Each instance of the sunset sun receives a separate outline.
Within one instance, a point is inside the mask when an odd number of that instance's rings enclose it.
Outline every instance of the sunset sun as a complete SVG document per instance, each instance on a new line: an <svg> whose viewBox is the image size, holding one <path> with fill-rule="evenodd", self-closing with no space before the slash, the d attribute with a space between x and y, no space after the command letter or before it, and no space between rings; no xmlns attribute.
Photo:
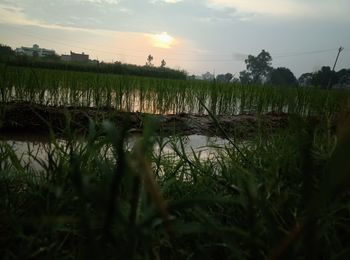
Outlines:
<svg viewBox="0 0 350 260"><path fill-rule="evenodd" d="M169 35L165 32L162 32L164 33L152 35L152 39L155 47L164 48L171 48L175 41L174 37L173 37Z"/></svg>

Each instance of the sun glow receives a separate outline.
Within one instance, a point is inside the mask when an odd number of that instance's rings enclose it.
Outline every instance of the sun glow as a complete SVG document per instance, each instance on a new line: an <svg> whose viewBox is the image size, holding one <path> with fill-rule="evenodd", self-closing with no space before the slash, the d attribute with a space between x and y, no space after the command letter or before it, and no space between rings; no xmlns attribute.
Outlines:
<svg viewBox="0 0 350 260"><path fill-rule="evenodd" d="M152 35L152 39L155 47L164 48L168 49L169 47L170 49L175 42L175 38L169 35L165 32L162 32L164 33Z"/></svg>

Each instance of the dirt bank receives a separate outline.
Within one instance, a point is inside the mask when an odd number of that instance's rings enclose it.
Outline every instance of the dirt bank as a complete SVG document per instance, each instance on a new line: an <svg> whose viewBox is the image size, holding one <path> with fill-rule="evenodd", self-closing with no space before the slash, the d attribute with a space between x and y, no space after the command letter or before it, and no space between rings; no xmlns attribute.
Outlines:
<svg viewBox="0 0 350 260"><path fill-rule="evenodd" d="M72 129L85 132L88 129L89 119L99 122L106 120L110 120L120 126L126 127L130 131L141 131L145 122L146 118L151 119L154 123L156 131L165 135L180 134L199 134L211 136L222 136L222 132L219 128L217 123L208 115L179 114L175 115L156 115L141 113L127 112L117 111L111 108L100 108L100 109L85 107L52 107L29 103L20 103L14 102L0 104L0 132L9 132L46 133L51 129L57 133L61 133L67 127L68 121ZM254 134L261 127L266 131L272 131L276 129L287 127L289 120L289 115L282 113L270 113L262 115L218 115L217 119L221 127L229 134L242 136Z"/></svg>

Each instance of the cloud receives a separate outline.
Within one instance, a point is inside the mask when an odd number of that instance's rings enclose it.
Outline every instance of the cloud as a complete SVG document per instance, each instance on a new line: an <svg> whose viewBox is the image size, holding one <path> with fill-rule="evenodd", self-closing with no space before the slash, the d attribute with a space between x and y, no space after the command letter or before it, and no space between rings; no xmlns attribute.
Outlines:
<svg viewBox="0 0 350 260"><path fill-rule="evenodd" d="M96 4L117 4L121 1L117 0L77 0L80 2L84 2Z"/></svg>
<svg viewBox="0 0 350 260"><path fill-rule="evenodd" d="M160 3L158 2L163 3L174 4L184 1L182 0L151 0L150 3L154 4L156 3Z"/></svg>
<svg viewBox="0 0 350 260"><path fill-rule="evenodd" d="M266 1L256 0L209 0L208 2L210 7L217 8L234 8L237 12L244 13L268 14L279 15L291 14L303 12L305 7L304 4L293 1L287 0L264 0Z"/></svg>
<svg viewBox="0 0 350 260"><path fill-rule="evenodd" d="M238 0L207 0L207 6L216 9L222 9L233 8L238 14L249 15L256 15L275 16L288 18L289 17L296 17L319 18L325 19L332 18L342 18L347 19L348 16L346 10L348 10L350 6L349 2L344 0L322 1L278 0Z"/></svg>
<svg viewBox="0 0 350 260"><path fill-rule="evenodd" d="M35 25L39 23L38 21L32 20L27 19L24 14L22 9L18 7L0 4L0 23L5 24L27 25Z"/></svg>
<svg viewBox="0 0 350 260"><path fill-rule="evenodd" d="M91 29L86 28L60 25L61 24L52 24L36 19L29 19L25 14L23 9L19 7L0 4L0 24L18 25L23 26L34 26L49 29L53 29L69 31L78 31L92 33L101 35L105 35L112 32L111 30Z"/></svg>
<svg viewBox="0 0 350 260"><path fill-rule="evenodd" d="M163 0L164 2L169 3L177 3L182 1L184 0Z"/></svg>
<svg viewBox="0 0 350 260"><path fill-rule="evenodd" d="M36 19L32 19L27 17L24 11L24 9L16 6L12 6L0 4L0 24L12 25L19 26L30 26L44 29L57 30L61 30L67 32L72 32L77 34L84 33L91 35L97 35L106 38L117 37L120 43L121 38L125 42L129 41L129 46L132 42L137 45L141 43L149 48L154 48L167 49L172 48L176 45L178 45L179 41L170 35L165 32L157 34L152 33L138 32L122 31L106 29L99 29L83 28L75 25L75 23L70 24L66 25L54 24L43 21ZM74 16L72 20L79 20L79 17ZM125 10L119 10L122 11L129 12L129 9ZM124 44L127 50L128 44Z"/></svg>
<svg viewBox="0 0 350 260"><path fill-rule="evenodd" d="M118 10L122 13L128 14L129 15L133 14L133 11L131 9L127 8L121 8Z"/></svg>

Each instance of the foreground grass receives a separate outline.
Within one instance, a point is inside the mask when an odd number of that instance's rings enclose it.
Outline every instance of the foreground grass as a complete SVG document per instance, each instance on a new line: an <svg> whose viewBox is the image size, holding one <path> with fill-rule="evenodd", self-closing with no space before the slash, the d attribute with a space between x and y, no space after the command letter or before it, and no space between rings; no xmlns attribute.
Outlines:
<svg viewBox="0 0 350 260"><path fill-rule="evenodd" d="M212 259L220 258L243 259L294 259L298 258L317 259L347 259L350 255L347 240L350 234L349 174L350 164L348 157L350 146L349 120L344 117L336 130L328 128L326 124L312 126L298 119L290 128L273 135L266 135L262 129L256 137L238 145L237 140L230 139L232 145L220 150L215 157L207 160L199 159L198 155L186 153L182 142L172 142L176 157L163 154L165 143L161 136L153 136L152 124L146 124L142 137L131 151L125 148L126 130L106 121L101 128L91 122L87 137L81 142L68 126L65 133L67 141L62 146L52 134L47 160L40 160L31 152L32 159L41 164L42 170L35 170L29 165L23 165L10 146L0 143L0 253L3 259ZM151 149L156 143L160 149Z"/></svg>

